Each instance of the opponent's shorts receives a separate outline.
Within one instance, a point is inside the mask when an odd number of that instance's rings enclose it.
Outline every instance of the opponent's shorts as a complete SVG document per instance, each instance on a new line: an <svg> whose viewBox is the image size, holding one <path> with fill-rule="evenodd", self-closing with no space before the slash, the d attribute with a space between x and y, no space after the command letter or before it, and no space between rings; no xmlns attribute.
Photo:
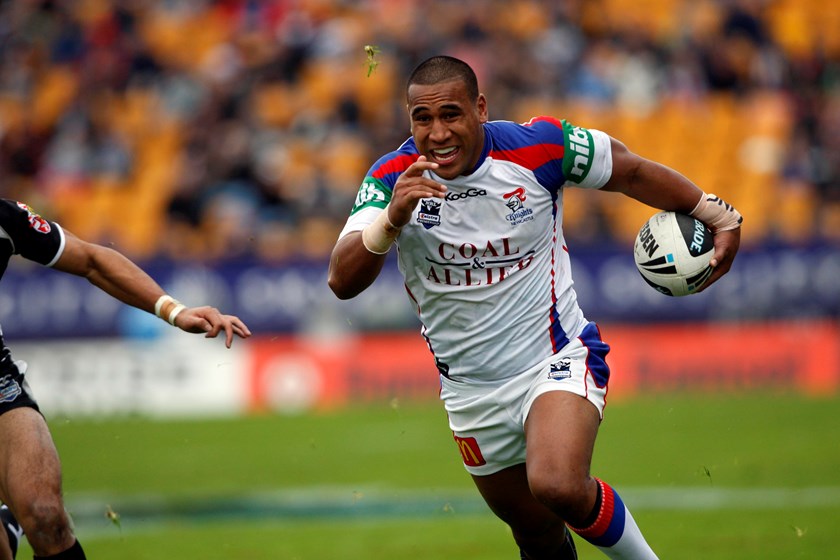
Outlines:
<svg viewBox="0 0 840 560"><path fill-rule="evenodd" d="M535 366L498 385L473 385L441 377L441 397L448 414L450 427L467 471L474 475L489 475L514 465L524 463L526 458L524 427L530 408L539 395L553 391L567 391L585 398L595 406L603 419L610 370L605 360L610 347L602 341L596 324L589 322L579 337L572 340L559 352L545 359Z"/></svg>
<svg viewBox="0 0 840 560"><path fill-rule="evenodd" d="M25 378L25 374L27 369L27 363L21 360L12 362L11 367L4 367L0 373L0 415L13 409L23 407L28 407L40 411L37 403L32 395Z"/></svg>

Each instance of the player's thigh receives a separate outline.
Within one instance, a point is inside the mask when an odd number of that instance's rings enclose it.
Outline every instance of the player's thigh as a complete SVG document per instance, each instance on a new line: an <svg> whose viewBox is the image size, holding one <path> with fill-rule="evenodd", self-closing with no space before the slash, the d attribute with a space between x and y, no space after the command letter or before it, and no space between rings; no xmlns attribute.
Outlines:
<svg viewBox="0 0 840 560"><path fill-rule="evenodd" d="M600 422L600 413L594 405L583 397L567 391L558 390L544 393L537 397L530 409L525 424L527 477L532 490L539 498L552 497L563 499L589 493L587 487L592 485L589 477L594 445Z"/></svg>
<svg viewBox="0 0 840 560"><path fill-rule="evenodd" d="M58 455L47 425L42 415L32 408L19 407L0 414L0 499L10 505L11 509L17 513L38 497L60 497L61 489L61 470Z"/></svg>

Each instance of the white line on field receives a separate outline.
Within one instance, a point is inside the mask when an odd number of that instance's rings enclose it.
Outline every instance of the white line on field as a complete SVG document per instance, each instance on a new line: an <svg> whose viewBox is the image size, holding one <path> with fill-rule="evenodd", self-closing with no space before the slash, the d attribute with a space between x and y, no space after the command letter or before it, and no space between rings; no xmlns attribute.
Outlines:
<svg viewBox="0 0 840 560"><path fill-rule="evenodd" d="M280 517L304 514L324 516L358 514L374 515L378 513L431 514L449 505L463 512L475 510L485 511L485 507L477 492L471 489L439 489L427 491L360 487L312 487L252 492L235 496L187 496L139 495L129 496L89 494L68 496L68 507L76 519L95 515L99 517L108 505L125 517L135 515L141 517L212 517L228 515L257 514ZM772 488L733 488L708 486L704 487L638 487L616 488L631 510L679 510L778 509L794 507L840 507L840 487Z"/></svg>
<svg viewBox="0 0 840 560"><path fill-rule="evenodd" d="M711 486L709 487L634 487L618 491L631 509L682 510L781 509L793 507L840 507L840 487L772 488L728 488Z"/></svg>
<svg viewBox="0 0 840 560"><path fill-rule="evenodd" d="M176 521L180 523L224 522L238 519L296 521L306 520L345 519L356 521L456 515L493 515L476 492L470 488L436 489L428 491L356 487L311 487L248 493L235 497L203 496L176 497L160 495L128 496L89 494L68 496L68 507L78 530L86 538L113 538L126 532L135 533L152 532L162 525ZM840 487L776 488L723 488L709 487L632 487L617 489L632 511L691 511L758 510L798 508L840 508ZM119 515L119 529L105 514L110 511Z"/></svg>

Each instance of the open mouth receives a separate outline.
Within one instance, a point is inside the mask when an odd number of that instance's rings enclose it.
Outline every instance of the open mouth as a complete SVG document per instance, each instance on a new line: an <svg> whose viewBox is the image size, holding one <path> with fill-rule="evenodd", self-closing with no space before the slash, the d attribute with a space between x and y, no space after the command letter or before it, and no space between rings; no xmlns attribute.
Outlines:
<svg viewBox="0 0 840 560"><path fill-rule="evenodd" d="M452 163L457 157L460 152L459 147L454 146L438 149L434 149L430 151L434 161L441 165L446 165Z"/></svg>

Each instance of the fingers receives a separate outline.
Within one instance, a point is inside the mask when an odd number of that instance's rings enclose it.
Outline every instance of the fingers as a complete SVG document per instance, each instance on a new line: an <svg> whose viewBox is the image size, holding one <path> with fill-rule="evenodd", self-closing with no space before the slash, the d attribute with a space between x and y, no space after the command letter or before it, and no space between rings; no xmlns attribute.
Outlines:
<svg viewBox="0 0 840 560"><path fill-rule="evenodd" d="M231 347L235 335L243 339L251 336L251 332L243 322L234 316L218 314L221 321L213 324L211 330L206 332L205 337L210 338L215 338L223 329L225 333L225 344L227 348Z"/></svg>
<svg viewBox="0 0 840 560"><path fill-rule="evenodd" d="M236 316L222 314L215 308L204 306L204 307L186 309L178 318L176 323L182 330L192 333L205 333L205 338L216 338L223 330L225 334L225 341L226 347L230 348L233 341L234 335L244 339L251 336L251 332L245 324Z"/></svg>
<svg viewBox="0 0 840 560"><path fill-rule="evenodd" d="M248 338L251 334L250 330L235 316L225 315L221 317L225 320L223 322L215 326L213 331L208 332L205 336L208 338L214 338L221 330L225 330L225 344L227 348L231 347L235 335L241 338Z"/></svg>
<svg viewBox="0 0 840 560"><path fill-rule="evenodd" d="M389 212L389 221L397 227L405 225L411 218L411 214L420 200L426 198L441 198L445 197L447 190L446 186L423 175L426 171L435 169L440 166L434 162L428 162L425 156L419 156L417 160L408 167L400 176L395 184Z"/></svg>
<svg viewBox="0 0 840 560"><path fill-rule="evenodd" d="M407 168L397 182L396 188L406 189L411 188L411 197L415 199L433 197L442 198L445 194L447 190L446 186L423 175L426 170L433 170L439 167L438 163L428 161L426 157L421 155L418 159Z"/></svg>
<svg viewBox="0 0 840 560"><path fill-rule="evenodd" d="M423 173L428 170L433 170L440 166L437 163L428 161L426 156L420 155L417 160L408 167L403 173L404 176L409 177L422 177Z"/></svg>
<svg viewBox="0 0 840 560"><path fill-rule="evenodd" d="M696 293L702 292L708 288L718 280L725 272L721 269L717 267L713 266L714 271L711 275L701 287L696 290Z"/></svg>
<svg viewBox="0 0 840 560"><path fill-rule="evenodd" d="M228 322L224 322L213 325L213 328L205 334L205 338L215 338L223 329L225 333L225 347L230 348L233 341L233 330L232 325Z"/></svg>
<svg viewBox="0 0 840 560"><path fill-rule="evenodd" d="M740 227L739 229L722 232L717 233L714 238L715 246L715 251L710 261L710 265L714 269L711 275L701 288L696 291L700 292L705 290L730 270L738 250L740 243Z"/></svg>

